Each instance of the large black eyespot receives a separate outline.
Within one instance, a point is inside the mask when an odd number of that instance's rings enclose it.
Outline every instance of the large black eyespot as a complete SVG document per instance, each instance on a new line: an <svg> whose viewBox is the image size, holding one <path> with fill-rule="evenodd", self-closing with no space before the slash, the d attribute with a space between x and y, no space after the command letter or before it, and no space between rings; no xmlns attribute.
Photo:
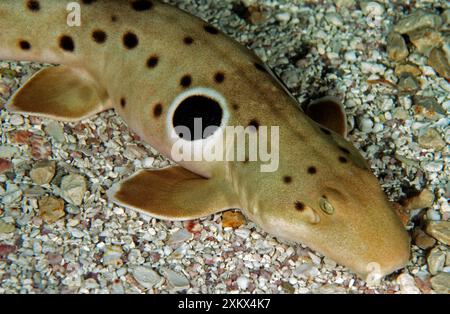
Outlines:
<svg viewBox="0 0 450 314"><path fill-rule="evenodd" d="M176 132L179 137L190 141L202 139L205 139L211 136L214 132L221 124L223 116L223 110L219 103L215 100L209 97L201 95L192 95L183 100L176 109L173 115L172 122ZM189 130L190 134L184 134L183 129ZM194 125L201 120L201 127ZM206 127L209 129L205 132ZM215 126L216 128L208 128Z"/></svg>

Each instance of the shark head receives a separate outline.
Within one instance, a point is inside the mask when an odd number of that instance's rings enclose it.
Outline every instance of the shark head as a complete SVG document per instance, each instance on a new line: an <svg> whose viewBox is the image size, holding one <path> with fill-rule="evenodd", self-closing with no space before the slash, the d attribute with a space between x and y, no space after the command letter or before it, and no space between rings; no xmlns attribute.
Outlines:
<svg viewBox="0 0 450 314"><path fill-rule="evenodd" d="M332 124L328 122L326 117L318 118L314 120L322 122L320 124L308 118L303 119L296 117L302 124L300 128L280 131L280 167L276 172L268 174L259 174L258 179L252 182L257 188L253 200L248 206L254 210L250 212L264 229L284 239L304 244L354 271L362 278L368 281L376 281L386 275L406 265L410 256L410 242L408 234L384 193L378 181L359 152L341 133L345 131L345 127L334 119ZM338 104L328 100L315 103L315 111L324 106L323 113L338 112ZM345 123L343 114L340 119Z"/></svg>

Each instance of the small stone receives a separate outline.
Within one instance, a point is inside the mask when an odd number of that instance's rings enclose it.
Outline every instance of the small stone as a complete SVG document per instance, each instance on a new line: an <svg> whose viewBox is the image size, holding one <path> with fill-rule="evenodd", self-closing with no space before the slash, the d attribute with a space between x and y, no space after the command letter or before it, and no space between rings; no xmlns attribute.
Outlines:
<svg viewBox="0 0 450 314"><path fill-rule="evenodd" d="M125 290L121 282L119 281L114 281L111 286L111 290L112 294L125 294Z"/></svg>
<svg viewBox="0 0 450 314"><path fill-rule="evenodd" d="M46 128L47 133L53 138L54 138L56 142L62 143L65 142L64 130L62 126L59 122L55 121L50 121Z"/></svg>
<svg viewBox="0 0 450 314"><path fill-rule="evenodd" d="M222 224L224 228L229 227L234 228L238 228L242 225L245 224L246 220L242 213L238 211L227 211L222 214Z"/></svg>
<svg viewBox="0 0 450 314"><path fill-rule="evenodd" d="M42 219L49 224L55 223L57 221L61 218L65 216L64 205L64 200L47 196L38 201L39 207L39 213Z"/></svg>
<svg viewBox="0 0 450 314"><path fill-rule="evenodd" d="M378 3L379 2L372 1L368 1L370 2L361 2L361 8L363 13L367 16L382 16L385 11L384 6Z"/></svg>
<svg viewBox="0 0 450 314"><path fill-rule="evenodd" d="M407 120L409 117L409 112L404 109L400 107L398 107L394 109L394 115L393 115L395 119L402 120Z"/></svg>
<svg viewBox="0 0 450 314"><path fill-rule="evenodd" d="M286 12L282 12L284 13L280 13L276 14L275 18L279 21L285 23L287 23L291 18L291 17L290 13Z"/></svg>
<svg viewBox="0 0 450 314"><path fill-rule="evenodd" d="M400 289L401 293L406 294L419 294L421 293L419 288L417 287L416 287L414 278L409 274L405 273L403 273L397 277L397 281L400 286Z"/></svg>
<svg viewBox="0 0 450 314"><path fill-rule="evenodd" d="M19 152L18 148L13 146L7 145L0 145L0 158L11 159L13 156Z"/></svg>
<svg viewBox="0 0 450 314"><path fill-rule="evenodd" d="M249 283L249 279L245 276L241 276L237 278L236 283L241 290L246 290L248 287Z"/></svg>
<svg viewBox="0 0 450 314"><path fill-rule="evenodd" d="M435 97L425 96L415 95L413 99L415 105L425 109L431 114L436 113L443 115L445 115L446 114L442 107L443 106L440 106Z"/></svg>
<svg viewBox="0 0 450 314"><path fill-rule="evenodd" d="M418 195L410 197L402 202L402 205L409 210L413 210L425 208L428 208L432 206L435 198L434 194L429 190L427 189L423 189Z"/></svg>
<svg viewBox="0 0 450 314"><path fill-rule="evenodd" d="M162 280L161 276L151 268L149 267L142 266L138 266L132 271L133 275L133 276L140 285L147 289L150 289L161 282Z"/></svg>
<svg viewBox="0 0 450 314"><path fill-rule="evenodd" d="M30 176L34 183L41 185L45 184L50 183L53 178L55 174L56 165L55 161L39 161L33 168L30 172Z"/></svg>
<svg viewBox="0 0 450 314"><path fill-rule="evenodd" d="M398 33L394 32L390 32L387 38L387 51L389 59L393 60L394 61L400 61L404 60L408 57L409 53L408 46L407 48L406 43L402 36Z"/></svg>
<svg viewBox="0 0 450 314"><path fill-rule="evenodd" d="M450 9L446 9L443 13L442 11L441 17L443 18L443 23L447 25L450 25Z"/></svg>
<svg viewBox="0 0 450 314"><path fill-rule="evenodd" d="M24 190L24 195L28 197L33 197L35 198L40 197L46 194L46 190L39 186L34 186L30 188Z"/></svg>
<svg viewBox="0 0 450 314"><path fill-rule="evenodd" d="M247 239L250 235L250 233L251 233L249 229L243 228L239 228L235 230L235 234L241 238L243 239Z"/></svg>
<svg viewBox="0 0 450 314"><path fill-rule="evenodd" d="M386 69L386 68L383 64L368 62L361 62L361 69L363 73L367 74L371 73L374 74L378 74L382 75L385 73Z"/></svg>
<svg viewBox="0 0 450 314"><path fill-rule="evenodd" d="M106 247L106 248L103 255L103 264L106 265L113 265L111 266L119 267L123 265L123 261L122 261L121 257L123 253L122 247L117 245L110 245Z"/></svg>
<svg viewBox="0 0 450 314"><path fill-rule="evenodd" d="M153 167L154 161L155 163L155 158L153 157L146 157L143 162L143 167L145 168L149 168Z"/></svg>
<svg viewBox="0 0 450 314"><path fill-rule="evenodd" d="M408 33L410 39L419 52L427 56L428 56L433 48L441 44L442 40L441 33L433 29L427 28L421 28L423 29L418 29Z"/></svg>
<svg viewBox="0 0 450 314"><path fill-rule="evenodd" d="M426 233L419 229L416 229L414 232L413 237L415 244L420 248L424 250L427 250L431 248L436 244L436 240L433 238L427 235Z"/></svg>
<svg viewBox="0 0 450 314"><path fill-rule="evenodd" d="M428 61L428 65L429 65L442 77L448 80L450 80L450 66L445 54L442 49L438 48L434 48L430 53Z"/></svg>
<svg viewBox="0 0 450 314"><path fill-rule="evenodd" d="M15 230L16 229L14 224L7 223L2 220L0 220L0 234L6 234L13 233Z"/></svg>
<svg viewBox="0 0 450 314"><path fill-rule="evenodd" d="M408 33L417 29L428 27L429 28L438 28L442 23L440 16L433 14L428 13L422 10L418 10L413 13L403 18L395 25L394 30L399 33L402 34Z"/></svg>
<svg viewBox="0 0 450 314"><path fill-rule="evenodd" d="M441 151L446 145L445 141L442 138L440 134L436 130L432 128L428 128L425 133L419 135L418 140L419 145L423 148L428 149L432 149L436 151Z"/></svg>
<svg viewBox="0 0 450 314"><path fill-rule="evenodd" d="M70 233L73 238L78 238L76 239L82 238L86 235L85 234L83 231L76 228L70 228L68 229Z"/></svg>
<svg viewBox="0 0 450 314"><path fill-rule="evenodd" d="M0 174L2 174L12 169L13 168L13 164L8 160L1 158L0 159Z"/></svg>
<svg viewBox="0 0 450 314"><path fill-rule="evenodd" d="M420 86L416 79L410 74L408 73L403 73L400 78L398 85L398 87L401 91L406 92L414 92L418 90Z"/></svg>
<svg viewBox="0 0 450 314"><path fill-rule="evenodd" d="M450 273L442 272L431 278L431 285L434 290L438 293L446 294L450 294Z"/></svg>
<svg viewBox="0 0 450 314"><path fill-rule="evenodd" d="M399 63L401 64L397 64L395 68L395 74L399 77L404 73L408 73L414 76L415 77L419 77L422 75L422 71L419 68L419 67L412 63Z"/></svg>
<svg viewBox="0 0 450 314"><path fill-rule="evenodd" d="M450 221L428 221L426 227L425 231L439 241L447 245L450 245Z"/></svg>
<svg viewBox="0 0 450 314"><path fill-rule="evenodd" d="M295 289L289 282L283 281L281 284L282 289L288 294L293 294L295 293Z"/></svg>
<svg viewBox="0 0 450 314"><path fill-rule="evenodd" d="M193 238L193 234L188 231L185 229L181 229L171 235L168 241L168 244L175 244L185 242L190 240Z"/></svg>
<svg viewBox="0 0 450 314"><path fill-rule="evenodd" d="M335 3L338 8L349 8L355 5L356 4L356 0L335 0Z"/></svg>
<svg viewBox="0 0 450 314"><path fill-rule="evenodd" d="M18 115L12 115L10 119L10 123L15 126L19 126L23 124L24 122L24 120L22 116Z"/></svg>
<svg viewBox="0 0 450 314"><path fill-rule="evenodd" d="M262 11L260 7L255 5L251 5L248 9L249 13L249 17L248 18L249 22L255 25L261 24L265 22L267 18L267 17L266 13Z"/></svg>
<svg viewBox="0 0 450 314"><path fill-rule="evenodd" d="M6 256L11 253L14 253L17 249L18 248L14 245L2 244L0 244L0 256Z"/></svg>
<svg viewBox="0 0 450 314"><path fill-rule="evenodd" d="M356 53L353 51L347 51L344 56L344 59L349 62L355 62L357 59Z"/></svg>
<svg viewBox="0 0 450 314"><path fill-rule="evenodd" d="M359 122L359 126L362 132L366 133L370 133L372 131L374 123L373 122L370 118L361 118Z"/></svg>
<svg viewBox="0 0 450 314"><path fill-rule="evenodd" d="M62 197L68 202L74 205L78 206L82 204L84 195L87 189L86 184L85 178L83 176L76 174L71 174L64 177L61 182Z"/></svg>
<svg viewBox="0 0 450 314"><path fill-rule="evenodd" d="M325 18L329 23L333 25L338 26L338 27L343 25L342 19L339 14L335 13L329 13L327 14L326 14Z"/></svg>
<svg viewBox="0 0 450 314"><path fill-rule="evenodd" d="M167 280L169 285L172 289L175 292L185 290L189 288L190 286L188 279L182 274L166 268L162 270L162 271Z"/></svg>
<svg viewBox="0 0 450 314"><path fill-rule="evenodd" d="M21 189L17 186L13 184L8 184L7 187L6 194L5 192L2 196L2 203L5 204L11 204L19 202L21 200L23 193Z"/></svg>
<svg viewBox="0 0 450 314"><path fill-rule="evenodd" d="M446 256L445 252L441 251L438 247L433 248L428 255L427 260L429 272L433 275L435 275L443 270L445 264Z"/></svg>

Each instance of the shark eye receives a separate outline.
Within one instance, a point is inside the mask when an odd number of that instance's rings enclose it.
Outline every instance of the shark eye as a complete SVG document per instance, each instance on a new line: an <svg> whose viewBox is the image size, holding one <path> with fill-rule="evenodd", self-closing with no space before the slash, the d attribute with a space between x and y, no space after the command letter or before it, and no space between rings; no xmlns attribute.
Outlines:
<svg viewBox="0 0 450 314"><path fill-rule="evenodd" d="M331 204L326 198L324 195L322 198L321 196L319 203L320 207L324 213L329 214L327 215L332 215L334 212L334 208Z"/></svg>

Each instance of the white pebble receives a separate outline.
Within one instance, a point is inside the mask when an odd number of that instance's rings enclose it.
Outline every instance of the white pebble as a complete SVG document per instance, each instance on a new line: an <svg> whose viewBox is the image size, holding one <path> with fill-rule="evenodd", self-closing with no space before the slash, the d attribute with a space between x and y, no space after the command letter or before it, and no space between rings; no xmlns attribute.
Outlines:
<svg viewBox="0 0 450 314"><path fill-rule="evenodd" d="M239 276L241 277L237 278L236 282L239 287L241 290L245 290L247 289L249 284L249 280L248 278L244 276Z"/></svg>
<svg viewBox="0 0 450 314"><path fill-rule="evenodd" d="M357 59L356 53L353 51L347 51L344 56L345 60L349 62L355 62Z"/></svg>
<svg viewBox="0 0 450 314"><path fill-rule="evenodd" d="M372 73L379 74L384 74L386 69L385 65L368 62L362 62L361 65L361 70L366 74Z"/></svg>
<svg viewBox="0 0 450 314"><path fill-rule="evenodd" d="M369 118L364 118L360 120L360 125L361 131L365 132L363 133L368 133L372 131L373 125L374 125L372 120Z"/></svg>
<svg viewBox="0 0 450 314"><path fill-rule="evenodd" d="M283 22L287 22L291 19L291 15L287 12L283 12L285 13L280 13L275 16L278 21Z"/></svg>
<svg viewBox="0 0 450 314"><path fill-rule="evenodd" d="M364 14L370 16L381 16L384 12L385 11L383 6L380 4L374 1L372 1L364 4L362 4L362 9Z"/></svg>
<svg viewBox="0 0 450 314"><path fill-rule="evenodd" d="M145 288L150 289L157 284L161 282L162 279L161 276L152 269L148 267L141 266L137 266L133 271L133 276L139 284Z"/></svg>
<svg viewBox="0 0 450 314"><path fill-rule="evenodd" d="M406 274L402 274L397 277L397 282L399 283L401 292L405 294L420 294L420 290L415 286L415 282L414 278L410 275L405 273Z"/></svg>
<svg viewBox="0 0 450 314"><path fill-rule="evenodd" d="M143 160L142 164L144 168L150 168L152 167L155 160L155 158L153 157L148 157Z"/></svg>
<svg viewBox="0 0 450 314"><path fill-rule="evenodd" d="M10 123L15 126L19 126L23 124L24 122L24 120L22 116L18 115L12 115L10 119Z"/></svg>
<svg viewBox="0 0 450 314"><path fill-rule="evenodd" d="M330 13L325 16L327 17L325 17L328 22L336 26L342 26L343 24L341 17L336 13Z"/></svg>

